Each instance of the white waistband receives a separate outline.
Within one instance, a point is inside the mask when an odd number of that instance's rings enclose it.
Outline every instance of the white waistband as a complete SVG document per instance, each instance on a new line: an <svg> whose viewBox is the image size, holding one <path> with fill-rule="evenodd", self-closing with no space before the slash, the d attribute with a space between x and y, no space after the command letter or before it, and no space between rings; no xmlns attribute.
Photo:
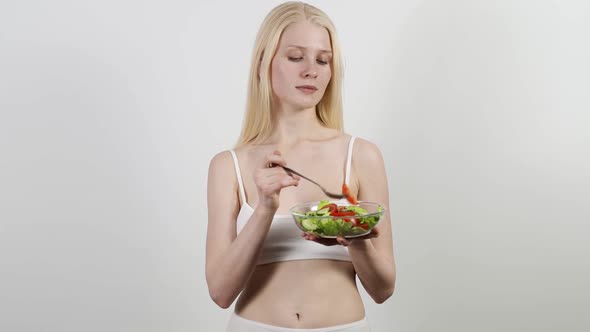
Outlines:
<svg viewBox="0 0 590 332"><path fill-rule="evenodd" d="M340 325L321 328L306 329L290 328L280 327L272 325L266 324L251 320L246 319L238 315L234 312L232 315L231 319L235 319L247 324L258 327L267 329L270 331L296 332L300 331L313 332L326 332L342 330L342 329L349 328L366 325L368 324L366 317L360 320L351 323Z"/></svg>

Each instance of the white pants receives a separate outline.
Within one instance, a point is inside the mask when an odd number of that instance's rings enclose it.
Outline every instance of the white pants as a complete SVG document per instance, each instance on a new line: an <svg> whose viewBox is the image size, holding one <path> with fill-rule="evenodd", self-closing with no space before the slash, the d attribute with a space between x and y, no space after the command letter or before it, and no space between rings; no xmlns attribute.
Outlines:
<svg viewBox="0 0 590 332"><path fill-rule="evenodd" d="M285 328L261 323L243 318L234 313L233 313L228 323L226 332L303 332L301 331L310 332L370 332L370 328L366 318L352 323L341 325L322 328L307 329Z"/></svg>

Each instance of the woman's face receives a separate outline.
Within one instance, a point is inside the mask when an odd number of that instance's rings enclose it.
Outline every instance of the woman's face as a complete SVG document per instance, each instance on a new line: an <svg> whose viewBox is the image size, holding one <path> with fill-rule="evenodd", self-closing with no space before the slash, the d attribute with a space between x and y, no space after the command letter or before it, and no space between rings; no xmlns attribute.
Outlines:
<svg viewBox="0 0 590 332"><path fill-rule="evenodd" d="M331 60L332 56L330 38L328 31L322 27L306 21L302 21L290 25L284 30L271 65L271 82L275 100L284 105L288 105L296 109L306 109L314 107L319 103L331 78Z"/></svg>

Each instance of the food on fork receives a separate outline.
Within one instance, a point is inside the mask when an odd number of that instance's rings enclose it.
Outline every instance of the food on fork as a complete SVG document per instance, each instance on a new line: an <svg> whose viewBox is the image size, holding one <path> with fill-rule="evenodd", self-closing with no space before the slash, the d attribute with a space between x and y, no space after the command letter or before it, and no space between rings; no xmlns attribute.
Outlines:
<svg viewBox="0 0 590 332"><path fill-rule="evenodd" d="M354 196L350 193L350 190L346 183L343 183L342 188L342 192L345 197L350 203L355 205L359 203L358 202Z"/></svg>

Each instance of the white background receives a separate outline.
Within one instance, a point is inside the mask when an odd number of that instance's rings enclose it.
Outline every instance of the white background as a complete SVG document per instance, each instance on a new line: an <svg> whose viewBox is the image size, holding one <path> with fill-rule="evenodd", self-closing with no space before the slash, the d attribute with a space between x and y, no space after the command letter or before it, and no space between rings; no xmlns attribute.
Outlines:
<svg viewBox="0 0 590 332"><path fill-rule="evenodd" d="M222 331L231 311L218 308L209 298L204 276L204 257L206 222L206 179L209 160L215 153L232 147L239 132L244 109L248 68L255 34L266 13L281 1L20 1L1 1L0 14L0 330L13 332ZM388 171L398 275L396 293L384 304L376 306L364 292L368 318L375 332L394 331L589 331L590 283L589 245L584 243L590 218L590 92L589 2L585 1L468 0L408 1L312 1L331 16L337 27L343 47L346 74L344 83L346 132L374 141L383 153Z"/></svg>

